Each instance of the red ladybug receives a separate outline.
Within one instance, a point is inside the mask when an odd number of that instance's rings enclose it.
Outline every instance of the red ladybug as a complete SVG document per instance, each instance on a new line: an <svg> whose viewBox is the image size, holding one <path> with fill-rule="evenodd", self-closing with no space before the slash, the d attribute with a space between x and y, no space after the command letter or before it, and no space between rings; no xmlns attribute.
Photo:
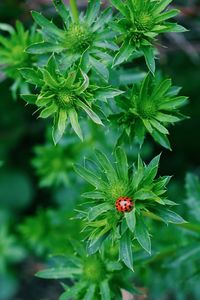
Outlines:
<svg viewBox="0 0 200 300"><path fill-rule="evenodd" d="M119 197L116 201L116 205L115 205L118 212L128 212L132 211L134 204L134 203L130 197L124 196L126 197Z"/></svg>

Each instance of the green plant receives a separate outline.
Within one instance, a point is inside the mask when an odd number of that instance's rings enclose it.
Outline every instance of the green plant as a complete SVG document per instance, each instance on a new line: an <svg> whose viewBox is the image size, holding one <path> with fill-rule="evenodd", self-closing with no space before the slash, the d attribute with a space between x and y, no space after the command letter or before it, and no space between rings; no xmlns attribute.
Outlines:
<svg viewBox="0 0 200 300"><path fill-rule="evenodd" d="M125 1L115 0L111 0L112 3L121 14L117 16L117 20L112 24L113 29L117 31L119 36L119 40L123 42L121 47L114 60L114 65L120 64L129 59L132 54L136 54L137 57L139 51L139 54L144 55L146 63L150 71L153 73L155 72L155 52L154 43L156 42L156 38L160 33L169 32L184 32L185 28L181 26L176 23L171 23L166 20L168 20L175 16L180 12L176 9L166 11L166 9L172 0L157 1L151 0L146 0L142 1L138 0L131 0Z"/></svg>
<svg viewBox="0 0 200 300"><path fill-rule="evenodd" d="M36 61L36 57L25 52L26 48L33 43L41 41L41 35L35 31L36 27L34 26L29 30L31 31L26 31L22 23L18 21L16 23L16 29L7 24L0 23L0 30L9 33L9 39L1 35L0 38L0 51L1 69L6 76L14 80L14 82L11 88L14 100L17 96L17 90L20 89L20 93L27 93L29 90L27 83L23 80L19 72L19 68L26 67L31 67Z"/></svg>
<svg viewBox="0 0 200 300"><path fill-rule="evenodd" d="M148 165L144 165L139 155L137 165L130 168L128 164L126 154L121 148L117 148L115 152L115 166L111 164L109 159L100 151L95 152L98 162L98 166L94 161L92 170L76 165L76 172L96 188L94 191L84 193L82 197L92 199L91 203L88 207L87 212L81 212L86 223L85 230L89 231L87 247L90 254L98 251L105 239L109 239L114 243L119 242L119 250L120 258L129 268L133 270L133 265L132 246L135 238L139 243L147 252L151 253L151 245L149 233L143 218L143 213L148 214L150 212L162 219L166 223L170 222L175 223L181 223L185 221L182 218L167 208L176 204L166 198L166 186L171 177L166 176L155 178L157 174L160 156L155 157ZM125 212L121 212L116 209L116 201L121 197L129 197L133 202L133 210Z"/></svg>
<svg viewBox="0 0 200 300"><path fill-rule="evenodd" d="M38 12L32 13L35 24L40 26L39 35L34 29L29 36L18 22L15 30L5 24L0 27L10 32L11 37L0 37L0 55L4 60L5 65L3 69L6 75L15 81L15 88L20 82L21 98L38 109L38 117L43 119L40 133L43 138L44 128L53 120L52 136L55 146L46 139L44 144L35 148L36 157L31 161L40 179L40 185L51 188L57 186L51 192L59 191L59 185L71 183L66 191L66 203L65 210L70 210L67 201L68 196L73 197L72 190L84 195L85 200L79 200L75 211L69 216L78 220L78 230L82 235L76 234L75 227L71 228L68 223L73 224L69 217L62 211L42 210L33 217L28 218L18 228L24 240L28 238L28 246L38 256L47 258L47 251L57 255L61 255L53 268L37 272L38 277L50 279L68 279L74 285L69 288L67 284L62 284L65 290L59 300L71 298L88 300L103 299L122 299L121 289L124 288L133 294L137 292L129 281L132 277L133 265L136 271L141 257L147 264L165 257L166 253L157 255L152 251L150 235L153 231L154 222L173 223L194 233L199 233L199 225L187 223L179 214L174 212L173 207L177 203L167 198L167 187L171 176L159 176L160 155L155 156L147 165L142 159L140 153L144 148L146 134L150 134L157 143L164 148L170 149L168 126L187 118L178 111L187 101L187 97L178 96L180 88L172 86L171 79L162 79L159 72L155 72L156 45L158 34L168 32L185 32L183 26L167 21L178 14L177 9L165 10L172 0L111 0L112 6L100 12L100 0L90 0L86 12L80 14L75 0L71 0L69 8L60 0L53 0L53 4L61 18L59 27L56 21L51 21ZM149 74L135 70L136 59L144 55ZM84 166L76 164L80 156L93 156L92 146L97 144L97 139L103 151L96 150L96 158L84 159ZM75 133L81 139L69 144L64 143ZM78 176L75 182L72 174L74 163L76 173L90 184L85 184ZM83 139L83 133L91 139L78 148ZM137 152L137 162L133 164L133 155ZM77 253L73 256L70 240ZM107 156L108 149L114 152L112 156ZM131 63L129 73L125 62ZM99 138L94 133L95 129L100 132ZM108 135L108 131L113 132L113 139ZM114 131L112 125L117 126L118 132ZM126 143L128 135L131 147ZM160 245L154 236L155 245ZM69 123L71 128L65 131ZM83 238L83 243L76 242ZM167 254L173 255L171 249ZM95 190L90 190L91 184ZM72 233L76 238L72 240Z"/></svg>
<svg viewBox="0 0 200 300"><path fill-rule="evenodd" d="M115 33L108 28L108 24L112 17L112 10L108 9L99 15L100 7L100 0L90 1L87 11L84 15L79 15L75 4L72 8L71 14L67 7L60 1L55 0L54 3L55 7L62 19L63 25L64 25L62 29L58 28L55 24L47 19L38 12L33 12L32 14L35 21L42 29L43 42L34 44L27 48L27 53L37 54L50 53L54 52L59 54L63 67L67 68L76 62L80 62L80 67L84 72L88 72L92 67L104 80L108 81L109 73L107 66L111 61L111 56L107 52L111 50L114 51L118 49L118 47L114 42Z"/></svg>
<svg viewBox="0 0 200 300"><path fill-rule="evenodd" d="M34 94L22 95L23 99L29 103L36 104L41 111L39 117L44 118L48 118L49 116L53 116L54 122L52 134L54 143L57 144L63 135L66 127L67 119L69 118L72 127L81 140L83 140L82 131L78 121L78 115L79 111L84 111L92 121L98 124L103 125L101 120L98 115L94 112L96 101L105 101L109 98L113 97L122 93L122 92L109 86L100 86L96 84L91 84L87 75L81 69L77 68L61 70L55 59L53 54L48 61L46 68L36 70L27 68L21 69L21 73L27 82L34 84L40 88L40 93L37 95Z"/></svg>
<svg viewBox="0 0 200 300"><path fill-rule="evenodd" d="M122 126L122 132L119 140L126 134L131 137L131 142L135 141L141 148L147 131L152 136L154 140L167 149L171 149L167 135L169 135L168 126L184 119L186 117L179 113L179 108L186 104L187 100L187 97L181 96L177 96L180 88L172 86L170 79L162 80L156 76L155 79L152 75L148 74L140 84L133 85L132 89L128 90L124 97L120 97L117 101L118 106L124 111L117 114L111 115L110 118L118 127Z"/></svg>
<svg viewBox="0 0 200 300"><path fill-rule="evenodd" d="M66 256L66 262L54 261L54 267L50 269L39 271L36 275L41 278L50 279L59 279L70 278L74 284L71 288L67 284L62 284L65 290L65 292L60 296L59 300L69 299L73 298L78 299L100 299L104 300L109 299L121 299L122 293L122 289L126 290L132 293L140 293L132 285L130 281L130 274L127 270L123 269L121 264L118 262L112 261L105 253L101 255L97 254L87 257L85 250L82 245L74 241L72 241L75 252L74 256L70 258Z"/></svg>

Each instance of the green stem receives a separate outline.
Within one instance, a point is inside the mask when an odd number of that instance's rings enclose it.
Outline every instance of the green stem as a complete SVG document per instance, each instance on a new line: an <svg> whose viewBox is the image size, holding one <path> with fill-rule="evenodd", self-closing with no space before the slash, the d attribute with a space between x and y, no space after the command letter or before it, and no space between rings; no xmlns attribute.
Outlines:
<svg viewBox="0 0 200 300"><path fill-rule="evenodd" d="M78 23L79 21L79 14L77 5L76 0L70 0L69 2L70 4L72 15L75 23Z"/></svg>

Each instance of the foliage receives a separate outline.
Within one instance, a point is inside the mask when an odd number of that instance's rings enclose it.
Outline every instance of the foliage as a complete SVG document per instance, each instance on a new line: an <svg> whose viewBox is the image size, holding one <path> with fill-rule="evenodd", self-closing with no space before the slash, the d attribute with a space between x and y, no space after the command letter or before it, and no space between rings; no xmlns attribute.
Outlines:
<svg viewBox="0 0 200 300"><path fill-rule="evenodd" d="M146 0L142 1L138 0L129 0L125 1L115 0L110 0L113 4L120 13L113 24L112 28L119 33L119 38L123 42L121 47L119 51L115 57L114 65L120 64L127 60L133 54L137 56L138 52L144 56L148 68L153 74L155 71L155 64L154 45L156 38L160 33L169 32L184 32L185 28L175 23L171 23L166 20L168 20L175 16L180 12L176 9L165 11L165 10L172 0L157 1L151 0Z"/></svg>
<svg viewBox="0 0 200 300"><path fill-rule="evenodd" d="M78 121L78 113L81 109L87 114L92 121L98 124L103 125L98 115L94 112L93 107L95 108L95 101L110 98L120 94L122 92L107 86L91 85L87 74L80 69L61 70L56 61L54 56L51 56L47 64L47 68L39 68L36 70L25 68L21 70L23 77L29 82L41 88L38 95L31 94L27 95L22 95L23 99L29 103L35 103L41 111L39 117L44 118L48 118L49 116L53 116L54 122L52 134L54 143L57 144L63 135L66 127L67 118L69 118L72 128L82 141L83 139L82 131Z"/></svg>
<svg viewBox="0 0 200 300"><path fill-rule="evenodd" d="M115 167L111 164L109 159L101 151L96 151L96 156L98 161L98 165L91 160L89 164L93 166L92 170L78 165L76 167L76 172L96 188L94 191L84 193L83 197L88 198L93 200L89 206L87 213L83 212L83 217L85 221L86 225L85 229L89 229L87 249L89 254L94 253L99 250L104 240L109 238L114 242L119 241L120 253L120 259L131 269L133 269L132 244L134 237L147 252L151 253L151 245L149 233L143 219L143 212L147 213L152 212L166 223L170 222L175 223L181 223L185 221L182 218L172 211L167 207L176 204L165 197L166 190L166 186L171 177L165 176L155 179L157 174L160 156L155 157L146 167L139 155L137 166L129 167L125 152L120 148L115 149ZM126 196L131 198L134 204L134 208L132 211L123 213L116 211L115 204L118 198Z"/></svg>
<svg viewBox="0 0 200 300"><path fill-rule="evenodd" d="M167 127L171 124L178 122L185 117L181 114L180 114L178 109L186 103L187 97L177 95L180 89L177 87L173 87L170 79L161 80L158 76L155 78L151 75L149 73L139 85L135 84L123 97L121 96L117 101L118 106L124 111L117 114L111 115L110 119L123 128L121 139L125 133L130 137L131 141L135 140L141 147L143 143L147 131L152 136L154 140L164 147L170 150L170 144L167 136L169 133Z"/></svg>
<svg viewBox="0 0 200 300"><path fill-rule="evenodd" d="M70 239L72 239L75 232L78 232L79 228L79 222L67 222L67 220L71 215L62 210L51 210L53 209L44 210L40 209L37 214L31 217L27 217L18 227L18 231L20 232L22 238L32 253L36 254L38 257L43 256L45 257L50 254L59 255L66 255L66 253L71 253L70 249L71 249Z"/></svg>
<svg viewBox="0 0 200 300"><path fill-rule="evenodd" d="M25 255L25 251L17 239L14 235L10 234L8 227L5 225L1 227L0 232L0 274L4 274L7 270L8 269L10 264L17 263L18 263L24 259Z"/></svg>
<svg viewBox="0 0 200 300"><path fill-rule="evenodd" d="M1 69L6 75L14 80L14 82L11 88L13 97L16 98L18 88L20 89L20 93L25 93L29 91L27 83L23 81L18 69L24 67L31 67L36 61L36 57L25 52L26 48L33 43L38 42L42 39L36 31L36 27L34 26L29 30L31 31L26 31L22 23L18 21L16 23L16 29L9 25L8 24L0 23L0 30L9 33L9 39L1 35L0 38L0 51Z"/></svg>
<svg viewBox="0 0 200 300"><path fill-rule="evenodd" d="M133 288L130 282L130 274L127 270L123 269L121 264L118 262L110 260L110 258L106 257L106 253L102 254L95 254L91 256L87 256L84 247L76 241L72 241L76 254L72 257L66 257L66 260L63 264L63 259L55 264L54 262L54 267L46 270L39 271L36 275L41 278L50 279L62 279L67 278L74 282L74 286L70 287L64 283L65 292L60 296L59 300L75 298L76 299L100 299L104 300L113 299L121 299L121 288L137 294L137 290Z"/></svg>
<svg viewBox="0 0 200 300"><path fill-rule="evenodd" d="M160 278L166 278L166 290L171 291L170 285L180 279L181 272L189 274L194 277L199 274L199 235L200 229L198 220L199 204L199 179L193 175L188 175L186 180L187 198L177 210L189 223L173 210L180 197L176 189L169 201L167 194L170 176L163 176L166 152L160 166L160 155L154 154L157 150L151 140L146 142L146 136L151 135L154 141L164 148L171 149L168 127L186 118L179 110L187 101L187 97L179 96L180 88L173 86L171 79L163 79L155 68L158 40L161 34L186 31L180 24L168 22L170 18L174 18L178 13L177 9L167 9L172 0L112 0L110 7L101 11L100 0L90 0L86 11L79 13L75 0L70 1L70 6L64 4L62 0L52 0L60 19L49 20L39 12L32 12L34 24L28 32L20 22L16 22L16 29L6 24L1 24L0 28L5 34L0 37L0 57L4 74L14 82L12 89L14 99L18 89L24 101L34 106L41 120L36 122L32 114L32 106L21 107L21 101L10 104L6 97L6 110L10 114L3 114L3 120L12 116L15 132L19 129L17 124L25 122L25 129L16 133L16 143L12 141L0 153L8 150L10 161L0 158L6 168L15 161L15 165L24 169L24 175L30 188L28 172L33 172L29 163L29 155L34 148L34 156L31 163L39 179L39 186L49 188L38 190L32 206L27 201L26 206L30 211L30 216L24 218L16 227L27 250L27 255L34 255L48 266L38 272L37 277L49 279L67 279L62 285L65 291L59 299L122 299L122 288L134 295L139 292L133 286L133 280L140 286L149 287L152 299L160 299L164 296L159 291L162 286ZM22 248L18 247L18 240L3 229L0 248L0 264L6 268L17 258L21 261L25 255ZM18 186L19 182L4 173L0 178L8 193L3 200L3 216L5 225L11 215L6 212L10 200L17 206L26 191L25 186ZM144 56L149 73L140 70L140 61L135 59ZM53 120L52 135L55 146L44 133ZM145 154L148 165L140 158L147 148L152 150ZM20 110L26 111L27 115L22 119L14 105ZM93 159L84 159L84 166L77 164L86 155ZM170 156L170 168L176 171L172 161L177 159ZM55 256L55 263L47 259L49 254ZM83 198L77 201L76 196L83 192ZM98 147L104 151L97 150L94 157L93 149ZM153 275L156 281L150 285L150 279ZM176 269L173 274L169 272L170 268ZM83 131L87 141L83 143ZM112 152L112 156L106 156L107 152ZM167 229L163 227L163 223L169 225ZM5 81L5 89L10 82ZM151 234L154 240L151 246ZM31 189L31 200L34 194ZM179 190L183 188L179 183ZM16 185L19 191L15 192Z"/></svg>
<svg viewBox="0 0 200 300"><path fill-rule="evenodd" d="M28 47L27 52L34 54L55 53L59 54L62 65L66 68L70 67L74 63L78 61L82 70L87 73L90 68L93 68L106 82L108 79L109 73L106 65L110 63L111 57L107 52L111 50L115 51L119 48L114 42L114 38L115 34L108 28L108 24L112 17L112 9L107 9L100 14L99 15L100 7L100 0L90 1L86 13L81 15L74 20L72 15L67 7L62 3L64 2L54 0L53 2L58 12L62 19L63 29L58 28L55 24L47 19L41 14L37 12L32 13L34 20L42 29L43 42L34 44Z"/></svg>

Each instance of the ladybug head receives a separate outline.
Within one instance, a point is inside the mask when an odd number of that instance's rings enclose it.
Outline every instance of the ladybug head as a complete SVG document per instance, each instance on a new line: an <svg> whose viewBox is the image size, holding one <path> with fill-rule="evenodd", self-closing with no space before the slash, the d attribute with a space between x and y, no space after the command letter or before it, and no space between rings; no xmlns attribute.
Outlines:
<svg viewBox="0 0 200 300"><path fill-rule="evenodd" d="M119 212L128 212L132 211L133 207L134 207L134 203L130 197L125 196L123 197L119 197L116 201L116 205L115 203L116 209Z"/></svg>

